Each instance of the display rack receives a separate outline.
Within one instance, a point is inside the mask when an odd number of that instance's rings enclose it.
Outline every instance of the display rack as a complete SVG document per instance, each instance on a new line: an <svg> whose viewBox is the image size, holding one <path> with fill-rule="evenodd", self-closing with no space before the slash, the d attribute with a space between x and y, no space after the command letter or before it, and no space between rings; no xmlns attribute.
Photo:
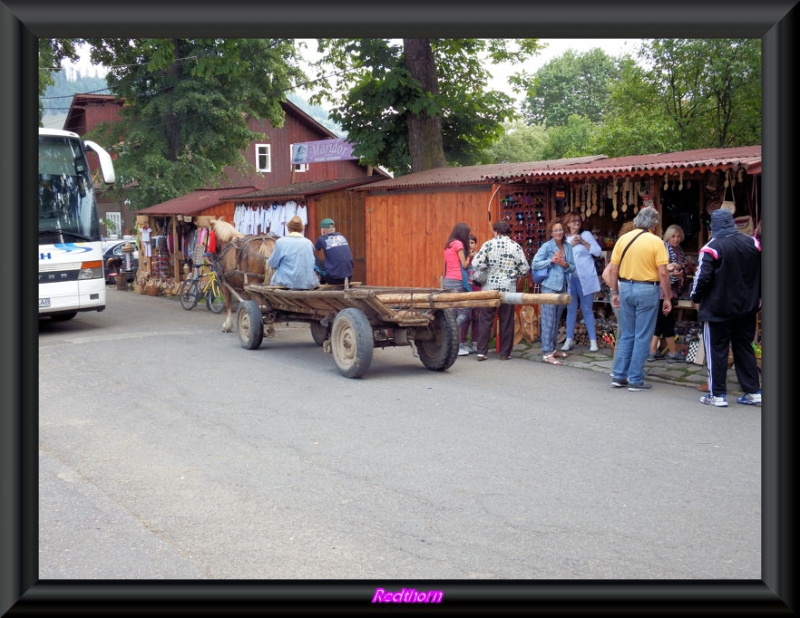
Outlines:
<svg viewBox="0 0 800 618"><path fill-rule="evenodd" d="M544 186L540 187L519 187L509 186L502 188L499 194L501 218L507 220L512 226L511 237L522 247L529 262L548 238L547 229L550 205L548 188Z"/></svg>

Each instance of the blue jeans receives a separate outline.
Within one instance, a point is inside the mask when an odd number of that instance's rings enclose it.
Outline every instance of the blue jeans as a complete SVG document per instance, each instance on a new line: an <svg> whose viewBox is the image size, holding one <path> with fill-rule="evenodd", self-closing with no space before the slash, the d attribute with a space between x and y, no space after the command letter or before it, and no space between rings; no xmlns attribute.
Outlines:
<svg viewBox="0 0 800 618"><path fill-rule="evenodd" d="M621 339L616 342L613 376L616 380L627 378L630 383L640 383L644 381L644 366L649 352L659 305L659 286L632 282L619 281L620 315L619 322L622 331Z"/></svg>
<svg viewBox="0 0 800 618"><path fill-rule="evenodd" d="M555 351L556 344L561 317L564 309L564 305L556 304L540 304L540 337L543 355L547 356L551 354ZM541 285L540 291L544 294L554 294L561 293Z"/></svg>
<svg viewBox="0 0 800 618"><path fill-rule="evenodd" d="M566 334L567 338L573 339L577 317L578 305L580 305L587 333L590 341L597 339L593 307L594 293L583 294L579 278L572 275L570 291L572 302L567 306L566 327Z"/></svg>
<svg viewBox="0 0 800 618"><path fill-rule="evenodd" d="M451 290L455 292L466 292L463 286L463 283L461 279L451 279L445 278L443 281L443 288L447 290ZM468 321L470 317L470 308L459 308L457 309L448 309L456 318L460 315L464 315L464 321Z"/></svg>

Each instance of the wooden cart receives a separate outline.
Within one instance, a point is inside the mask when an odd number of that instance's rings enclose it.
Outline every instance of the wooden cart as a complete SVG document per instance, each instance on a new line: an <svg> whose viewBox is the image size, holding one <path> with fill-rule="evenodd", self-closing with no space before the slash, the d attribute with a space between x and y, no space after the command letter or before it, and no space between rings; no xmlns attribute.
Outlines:
<svg viewBox="0 0 800 618"><path fill-rule="evenodd" d="M444 371L452 366L458 355L459 334L453 309L462 308L498 307L502 302L517 304L550 303L569 304L569 295L507 294L495 291L460 292L431 288L406 288L351 285L323 285L314 290L295 290L267 285L245 284L247 298L240 301L237 314L237 330L242 346L251 350L260 347L264 337L274 337L274 323L303 322L310 324L312 338L325 352L332 353L340 374L351 379L361 377L369 370L375 347L410 346L425 367L433 371Z"/></svg>

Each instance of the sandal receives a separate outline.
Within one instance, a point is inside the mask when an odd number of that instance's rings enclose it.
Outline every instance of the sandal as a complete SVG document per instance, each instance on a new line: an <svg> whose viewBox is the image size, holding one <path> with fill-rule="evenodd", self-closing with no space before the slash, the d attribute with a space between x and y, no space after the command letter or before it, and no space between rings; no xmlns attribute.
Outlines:
<svg viewBox="0 0 800 618"><path fill-rule="evenodd" d="M557 358L566 358L569 356L566 352L560 351L556 351L551 354Z"/></svg>
<svg viewBox="0 0 800 618"><path fill-rule="evenodd" d="M554 354L549 354L551 355L547 355L543 356L543 362L554 365L560 365L564 364L560 361L556 359Z"/></svg>

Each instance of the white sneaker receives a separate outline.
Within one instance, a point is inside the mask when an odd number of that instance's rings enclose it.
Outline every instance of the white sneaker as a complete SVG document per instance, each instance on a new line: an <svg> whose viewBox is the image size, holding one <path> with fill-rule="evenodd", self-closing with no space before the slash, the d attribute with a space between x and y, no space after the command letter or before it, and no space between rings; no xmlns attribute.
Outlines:
<svg viewBox="0 0 800 618"><path fill-rule="evenodd" d="M574 347L574 343L572 338L567 338L561 348L562 351L566 351L570 350Z"/></svg>
<svg viewBox="0 0 800 618"><path fill-rule="evenodd" d="M470 350L471 353L477 353L477 344L476 342L472 342Z"/></svg>
<svg viewBox="0 0 800 618"><path fill-rule="evenodd" d="M599 351L598 345L596 340L591 340L590 343L590 352L595 352Z"/></svg>
<svg viewBox="0 0 800 618"><path fill-rule="evenodd" d="M469 355L469 349L467 345L468 344L459 344L458 356L462 356Z"/></svg>

